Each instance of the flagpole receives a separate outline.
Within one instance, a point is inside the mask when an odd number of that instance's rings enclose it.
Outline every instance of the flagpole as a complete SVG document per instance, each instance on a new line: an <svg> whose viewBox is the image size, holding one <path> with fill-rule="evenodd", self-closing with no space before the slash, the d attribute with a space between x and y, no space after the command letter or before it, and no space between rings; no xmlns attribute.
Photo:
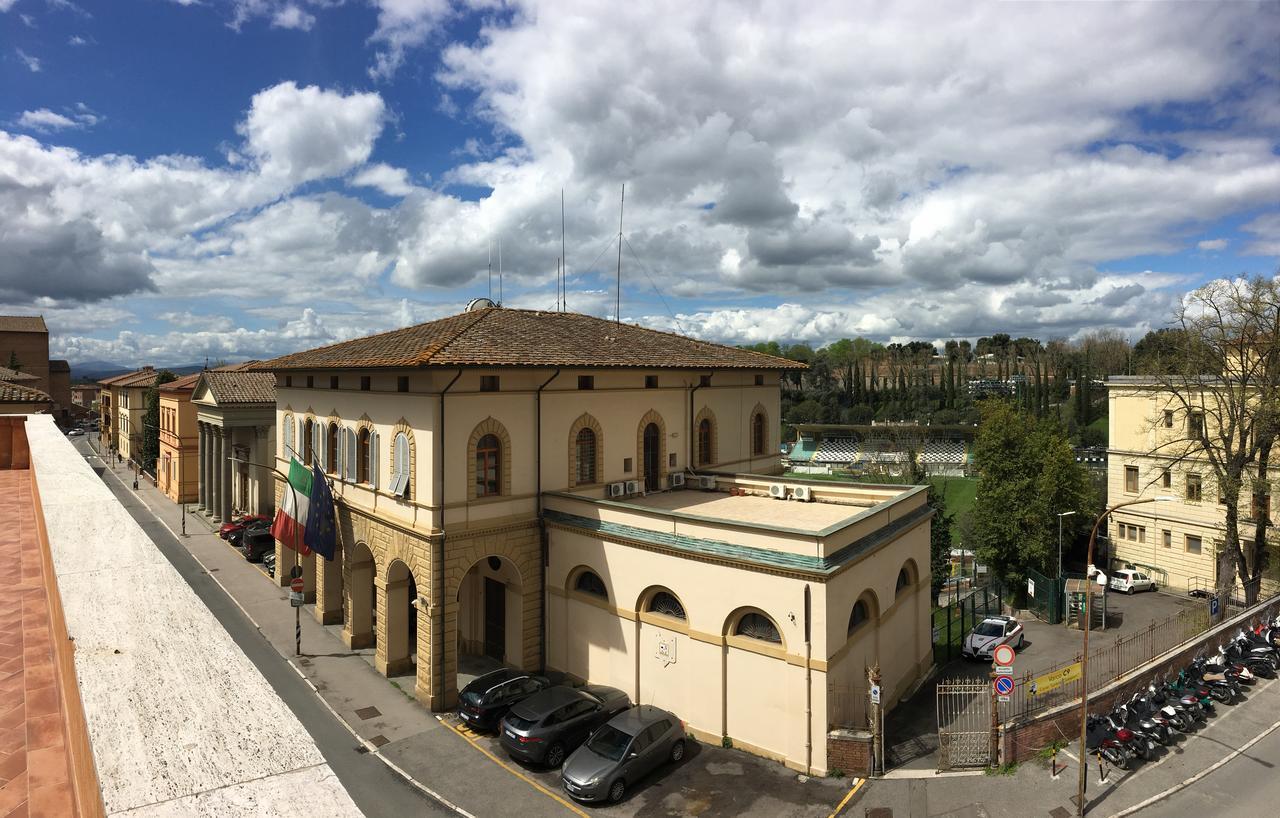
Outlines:
<svg viewBox="0 0 1280 818"><path fill-rule="evenodd" d="M266 464L257 463L241 458L234 457L228 458L233 462L239 462L251 466L267 469L283 479L285 484L289 489L293 498L293 506L295 510L299 507L296 490L285 474L273 466ZM299 578L302 574L300 562L300 552L297 541L297 526L293 526L293 549L295 556L295 562L291 572L291 578ZM295 607L295 656L301 656L301 633L300 616L301 606Z"/></svg>

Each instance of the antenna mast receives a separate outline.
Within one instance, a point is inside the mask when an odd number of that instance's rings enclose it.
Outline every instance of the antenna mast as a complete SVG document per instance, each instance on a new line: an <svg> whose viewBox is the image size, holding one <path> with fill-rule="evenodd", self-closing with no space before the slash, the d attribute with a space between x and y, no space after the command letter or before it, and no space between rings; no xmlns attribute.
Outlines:
<svg viewBox="0 0 1280 818"><path fill-rule="evenodd" d="M493 241L492 237L489 237L487 242L488 258L488 291L487 296L490 301L492 301L492 289Z"/></svg>
<svg viewBox="0 0 1280 818"><path fill-rule="evenodd" d="M620 323L621 267L623 222L623 216L625 204L625 183L623 183L621 188L620 209L618 241L617 271L615 301L615 323Z"/></svg>
<svg viewBox="0 0 1280 818"><path fill-rule="evenodd" d="M564 192L562 187L561 194L561 210L562 242L560 285L562 288L562 295L561 299L562 311L567 311L567 257L565 249L565 215Z"/></svg>

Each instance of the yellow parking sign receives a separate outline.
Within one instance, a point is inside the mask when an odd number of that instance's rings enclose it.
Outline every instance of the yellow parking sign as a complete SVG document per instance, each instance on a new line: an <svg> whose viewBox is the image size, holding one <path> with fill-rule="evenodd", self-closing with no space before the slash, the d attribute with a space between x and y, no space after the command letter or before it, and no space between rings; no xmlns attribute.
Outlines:
<svg viewBox="0 0 1280 818"><path fill-rule="evenodd" d="M1057 689L1063 685L1081 679L1081 664L1079 662L1053 671L1035 678L1028 689L1032 695L1042 695Z"/></svg>

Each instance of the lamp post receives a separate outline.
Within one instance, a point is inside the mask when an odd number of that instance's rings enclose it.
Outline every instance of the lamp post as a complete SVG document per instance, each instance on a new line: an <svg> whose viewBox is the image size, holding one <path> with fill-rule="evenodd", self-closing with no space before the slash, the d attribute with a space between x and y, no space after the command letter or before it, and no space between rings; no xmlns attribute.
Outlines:
<svg viewBox="0 0 1280 818"><path fill-rule="evenodd" d="M293 498L293 508L298 509L298 501L296 491L288 479L288 476L273 466L265 464L255 463L246 459L233 456L228 459L233 462L243 463L250 466L266 469L274 473L283 479L285 484L289 489ZM300 607L294 607L295 613L295 655L301 656L301 644ZM295 525L293 551L295 556L293 570L293 576L301 576L300 554L297 541L297 530ZM277 571L283 567L277 566Z"/></svg>
<svg viewBox="0 0 1280 818"><path fill-rule="evenodd" d="M1062 575L1062 567L1063 563L1062 556L1063 520L1065 516L1075 515L1077 512L1075 510L1057 513L1059 525L1058 550L1058 563L1057 578L1060 579Z"/></svg>
<svg viewBox="0 0 1280 818"><path fill-rule="evenodd" d="M1087 765L1086 736L1086 729L1088 710L1088 676L1089 638L1092 615L1091 597L1093 592L1088 579L1088 570L1092 563L1093 553L1099 527L1110 514L1123 507L1152 502L1172 501L1176 498L1163 496L1126 501L1112 506L1103 511L1096 520L1092 528L1088 544L1086 564L1086 577L1084 601L1084 632L1081 662L1081 690L1079 751L1080 757L1077 802L1077 816L1084 816ZM1106 577L1100 570L1099 576Z"/></svg>

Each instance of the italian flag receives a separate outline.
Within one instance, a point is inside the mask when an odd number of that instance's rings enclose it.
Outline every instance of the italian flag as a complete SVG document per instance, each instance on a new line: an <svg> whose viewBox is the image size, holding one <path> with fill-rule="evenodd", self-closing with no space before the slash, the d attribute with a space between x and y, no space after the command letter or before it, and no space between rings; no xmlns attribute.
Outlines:
<svg viewBox="0 0 1280 818"><path fill-rule="evenodd" d="M313 481L312 471L294 458L290 463L288 481L292 489L286 488L282 496L281 506L276 514L271 531L273 537L287 547L298 551L304 556L310 553L310 549L304 544L303 540L308 514Z"/></svg>

